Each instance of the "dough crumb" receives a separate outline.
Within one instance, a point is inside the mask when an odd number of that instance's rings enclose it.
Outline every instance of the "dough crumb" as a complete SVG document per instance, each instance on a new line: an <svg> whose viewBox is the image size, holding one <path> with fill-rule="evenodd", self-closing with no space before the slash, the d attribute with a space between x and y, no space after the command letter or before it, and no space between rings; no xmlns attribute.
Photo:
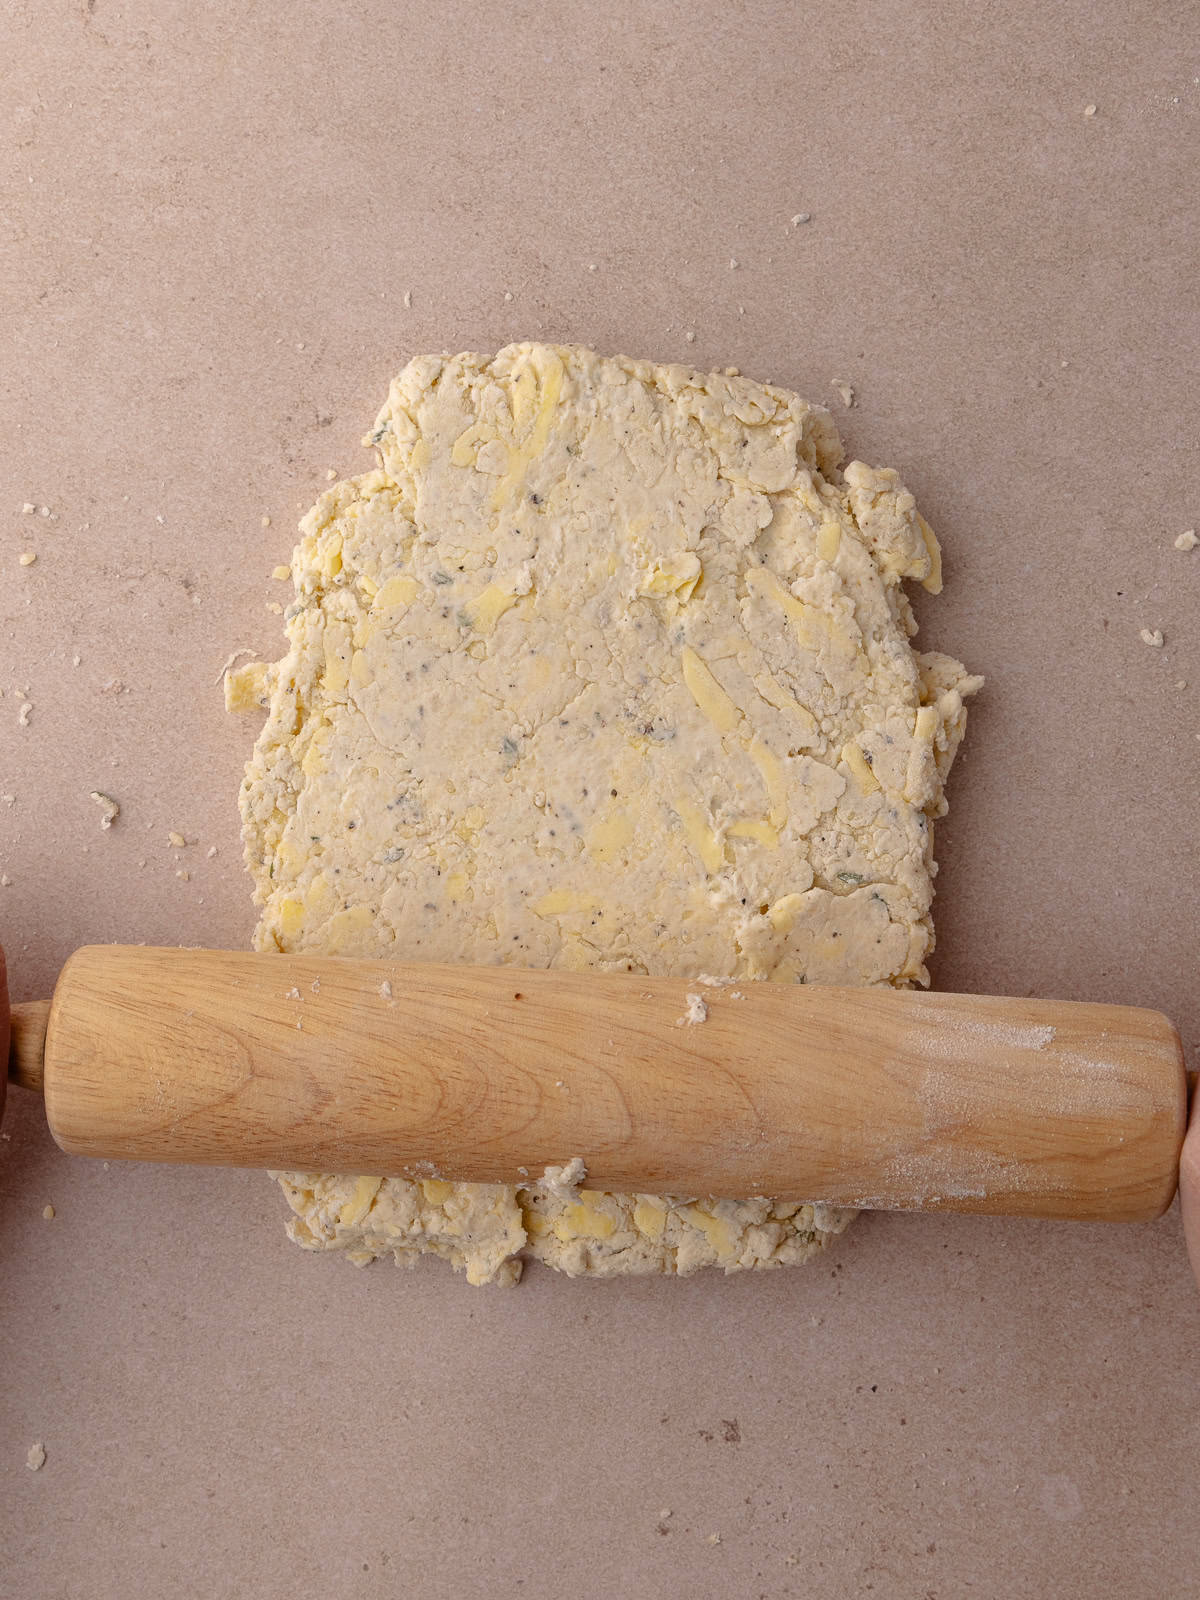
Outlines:
<svg viewBox="0 0 1200 1600"><path fill-rule="evenodd" d="M21 509L23 515L34 515L36 508L34 504L29 502L24 502Z"/></svg>
<svg viewBox="0 0 1200 1600"><path fill-rule="evenodd" d="M8 887L12 885L13 881L10 875L5 872L0 874L0 887Z"/></svg>
<svg viewBox="0 0 1200 1600"><path fill-rule="evenodd" d="M168 831L168 842L170 847L177 848L181 848L185 847L187 843L186 839L182 834L175 830Z"/></svg>
<svg viewBox="0 0 1200 1600"><path fill-rule="evenodd" d="M46 1451L44 1445L40 1440L30 1446L27 1453L26 1462L28 1469L37 1473L44 1465L46 1460Z"/></svg>
<svg viewBox="0 0 1200 1600"><path fill-rule="evenodd" d="M1189 551L1196 548L1200 541L1195 529L1187 529L1174 539L1174 547L1181 551Z"/></svg>
<svg viewBox="0 0 1200 1600"><path fill-rule="evenodd" d="M405 309L411 309L413 303L411 290L406 290L403 296L403 305Z"/></svg>
<svg viewBox="0 0 1200 1600"><path fill-rule="evenodd" d="M331 467L327 469L325 474L326 480L331 482L336 481L338 474L336 469Z"/></svg>
<svg viewBox="0 0 1200 1600"><path fill-rule="evenodd" d="M181 868L177 870L175 875L177 879L186 882L190 882L191 875L189 870Z"/></svg>
<svg viewBox="0 0 1200 1600"><path fill-rule="evenodd" d="M102 830L109 831L120 814L120 804L110 796L100 791L90 791L90 797L101 809L100 826Z"/></svg>
<svg viewBox="0 0 1200 1600"><path fill-rule="evenodd" d="M848 409L854 407L856 399L855 392L851 384L843 380L832 379L832 386L839 396L844 406Z"/></svg>
<svg viewBox="0 0 1200 1600"><path fill-rule="evenodd" d="M245 656L253 657L259 654L253 647L240 647L230 653L222 665L217 676L213 681L215 685L220 685L236 661Z"/></svg>
<svg viewBox="0 0 1200 1600"><path fill-rule="evenodd" d="M561 1199L574 1199L579 1186L587 1176L586 1164L580 1156L574 1156L564 1166L547 1166L536 1186L548 1194Z"/></svg>
<svg viewBox="0 0 1200 1600"><path fill-rule="evenodd" d="M289 1000L300 1000L301 996L298 987L293 986L285 995L285 998Z"/></svg>
<svg viewBox="0 0 1200 1600"><path fill-rule="evenodd" d="M314 995L318 995L320 992L321 984L319 978L315 978L311 985L311 991Z"/></svg>
<svg viewBox="0 0 1200 1600"><path fill-rule="evenodd" d="M264 528L268 528L271 526L272 520L269 515L263 514L260 520L261 526Z"/></svg>
<svg viewBox="0 0 1200 1600"><path fill-rule="evenodd" d="M218 853L218 848L216 845L212 845L207 850L206 854L209 859L216 857Z"/></svg>
<svg viewBox="0 0 1200 1600"><path fill-rule="evenodd" d="M1143 643L1154 648L1161 648L1164 644L1164 635L1162 629L1141 628L1140 637Z"/></svg>
<svg viewBox="0 0 1200 1600"><path fill-rule="evenodd" d="M54 1220L56 1213L53 1204L48 1204L43 1207L42 1215L45 1220Z"/></svg>
<svg viewBox="0 0 1200 1600"><path fill-rule="evenodd" d="M1088 103L1083 109L1083 114L1085 118L1091 118L1095 116L1098 110L1096 103Z"/></svg>
<svg viewBox="0 0 1200 1600"><path fill-rule="evenodd" d="M23 567L30 567L36 562L37 558L36 552L30 551L25 551L19 555L19 564Z"/></svg>
<svg viewBox="0 0 1200 1600"><path fill-rule="evenodd" d="M390 981L385 979L380 983L379 992L382 998L389 1003L393 1003L393 989Z"/></svg>
<svg viewBox="0 0 1200 1600"><path fill-rule="evenodd" d="M696 335L695 331L690 329L685 332L685 342L692 343L696 340Z"/></svg>
<svg viewBox="0 0 1200 1600"><path fill-rule="evenodd" d="M798 227L811 221L811 214L803 211L792 216L790 220L793 227Z"/></svg>
<svg viewBox="0 0 1200 1600"><path fill-rule="evenodd" d="M711 1546L719 1545L722 1541L722 1535L718 1532L713 1532L708 1535L706 1539L706 1543Z"/></svg>
<svg viewBox="0 0 1200 1600"><path fill-rule="evenodd" d="M32 712L34 708L32 702L26 700L20 705L18 716L19 725L24 728L30 726L30 720Z"/></svg>
<svg viewBox="0 0 1200 1600"><path fill-rule="evenodd" d="M690 992L686 995L687 1005L687 1012L676 1021L676 1027L696 1025L704 1023L708 1016L708 1005L700 994Z"/></svg>

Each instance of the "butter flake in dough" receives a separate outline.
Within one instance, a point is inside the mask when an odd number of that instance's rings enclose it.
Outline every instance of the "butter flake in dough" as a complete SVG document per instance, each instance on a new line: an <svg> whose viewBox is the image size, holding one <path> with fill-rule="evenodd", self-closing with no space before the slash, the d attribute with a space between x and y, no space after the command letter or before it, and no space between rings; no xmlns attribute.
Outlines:
<svg viewBox="0 0 1200 1600"><path fill-rule="evenodd" d="M246 855L260 912L256 949L678 975L696 981L922 984L932 939L932 826L977 680L950 657L911 650L915 625L901 580L941 587L938 543L893 470L847 465L830 415L775 386L568 348L525 343L487 356L417 357L394 381L371 436L381 467L330 487L300 524L284 658L227 674L230 707L269 709L241 790ZM675 1197L369 1177L278 1173L292 1211L291 1236L306 1248L343 1250L353 1262L438 1254L477 1282L514 1282L528 1256L573 1275L775 1266L808 1258L846 1225L850 1213L774 1199Z"/></svg>

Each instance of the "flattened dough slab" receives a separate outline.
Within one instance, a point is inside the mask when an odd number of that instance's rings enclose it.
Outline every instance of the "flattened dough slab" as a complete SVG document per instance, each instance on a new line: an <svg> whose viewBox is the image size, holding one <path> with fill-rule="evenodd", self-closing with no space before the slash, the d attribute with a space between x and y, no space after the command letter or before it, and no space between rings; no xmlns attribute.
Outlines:
<svg viewBox="0 0 1200 1600"><path fill-rule="evenodd" d="M246 855L261 912L257 949L670 974L702 979L904 985L923 981L932 938L932 830L976 680L947 655L915 653L904 578L940 589L938 544L895 472L842 460L831 416L786 391L743 378L525 343L487 356L417 357L394 382L371 436L382 468L331 486L301 523L284 659L229 674L229 703L268 709L241 791ZM758 1267L805 1260L845 1226L849 1213L764 1199L625 1196L532 1183L525 1188L278 1173L294 1214L289 1231L300 1245L408 1263L430 1251L465 1269L471 1282L514 1281L528 1255L574 1275Z"/></svg>

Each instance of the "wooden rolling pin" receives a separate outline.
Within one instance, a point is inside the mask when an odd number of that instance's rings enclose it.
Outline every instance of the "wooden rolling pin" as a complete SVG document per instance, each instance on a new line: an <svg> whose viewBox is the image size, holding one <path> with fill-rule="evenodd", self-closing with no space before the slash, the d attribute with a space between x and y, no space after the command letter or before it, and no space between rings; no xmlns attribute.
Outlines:
<svg viewBox="0 0 1200 1600"><path fill-rule="evenodd" d="M1114 1006L892 991L746 983L722 986L637 976L422 965L303 956L109 946L81 948L67 963L50 1003L15 1008L10 1075L43 1093L51 1131L64 1151L96 1157L519 1183L580 1155L592 1187L701 1196L763 1195L882 1209L981 1212L1102 1220L1149 1220L1164 1212L1174 1195L1187 1104L1180 1040L1167 1018L1151 1011Z"/></svg>

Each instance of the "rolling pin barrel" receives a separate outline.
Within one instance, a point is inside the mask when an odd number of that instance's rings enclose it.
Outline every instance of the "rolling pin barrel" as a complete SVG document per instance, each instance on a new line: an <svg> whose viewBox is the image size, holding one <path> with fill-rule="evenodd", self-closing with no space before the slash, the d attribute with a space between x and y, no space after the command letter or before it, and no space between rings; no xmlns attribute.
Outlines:
<svg viewBox="0 0 1200 1600"><path fill-rule="evenodd" d="M700 985L673 979L109 946L82 948L67 963L48 1011L43 1083L50 1128L63 1150L93 1156L519 1184L579 1155L594 1187L685 1195L759 1195L881 1209L970 1211L1107 1220L1146 1220L1162 1214L1174 1194L1187 1097L1176 1030L1158 1013L1114 1006L775 984Z"/></svg>

